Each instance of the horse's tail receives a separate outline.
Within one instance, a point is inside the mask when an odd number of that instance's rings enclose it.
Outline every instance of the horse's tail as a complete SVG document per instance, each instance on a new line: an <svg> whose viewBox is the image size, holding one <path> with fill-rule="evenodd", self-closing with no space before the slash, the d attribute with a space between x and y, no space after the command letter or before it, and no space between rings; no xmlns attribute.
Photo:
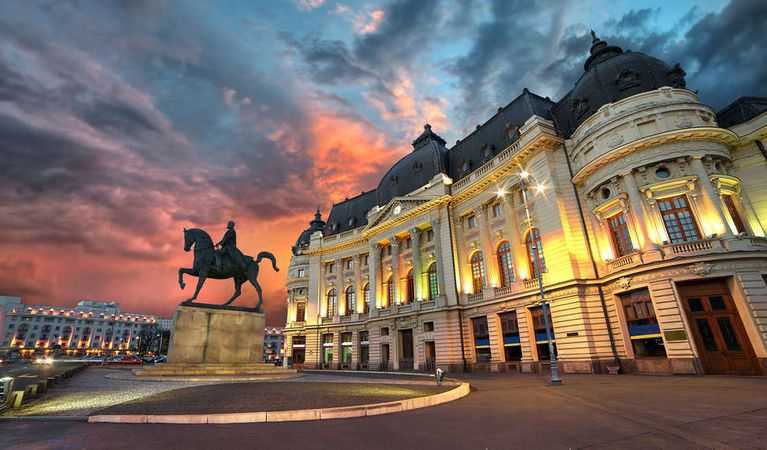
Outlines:
<svg viewBox="0 0 767 450"><path fill-rule="evenodd" d="M269 252L263 251L258 254L255 262L258 264L264 258L270 259L272 263L273 268L275 272L279 272L279 268L277 267L276 260L275 256Z"/></svg>

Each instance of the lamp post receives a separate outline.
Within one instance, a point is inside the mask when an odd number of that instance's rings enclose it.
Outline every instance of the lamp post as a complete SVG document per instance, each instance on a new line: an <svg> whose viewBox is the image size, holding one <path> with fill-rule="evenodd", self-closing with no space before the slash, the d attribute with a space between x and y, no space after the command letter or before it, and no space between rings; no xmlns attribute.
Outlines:
<svg viewBox="0 0 767 450"><path fill-rule="evenodd" d="M542 276L542 268L540 252L538 248L538 237L531 235L530 240L534 269L539 289L540 300L544 321L550 356L550 371L551 369L550 382L553 385L558 385L562 383L559 373L557 359L554 348L553 337L553 331L550 319L550 305L545 299L545 294ZM530 234L534 229L532 216L529 208L527 194L527 184L530 174L523 169L519 175L523 204ZM540 194L545 190L545 185L538 183L535 190ZM501 196L505 195L505 191L501 188L498 193Z"/></svg>

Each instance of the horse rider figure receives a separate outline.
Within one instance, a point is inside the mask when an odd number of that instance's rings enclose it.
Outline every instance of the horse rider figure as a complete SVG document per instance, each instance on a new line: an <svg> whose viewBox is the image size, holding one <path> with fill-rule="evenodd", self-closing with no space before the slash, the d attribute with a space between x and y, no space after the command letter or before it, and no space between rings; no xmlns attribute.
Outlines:
<svg viewBox="0 0 767 450"><path fill-rule="evenodd" d="M215 252L216 262L216 266L219 272L223 271L223 259L224 255L228 255L230 259L237 269L243 272L246 270L243 255L236 245L236 240L235 221L229 221L227 225L227 230L221 240L221 241L216 244L216 247L221 247L219 251Z"/></svg>

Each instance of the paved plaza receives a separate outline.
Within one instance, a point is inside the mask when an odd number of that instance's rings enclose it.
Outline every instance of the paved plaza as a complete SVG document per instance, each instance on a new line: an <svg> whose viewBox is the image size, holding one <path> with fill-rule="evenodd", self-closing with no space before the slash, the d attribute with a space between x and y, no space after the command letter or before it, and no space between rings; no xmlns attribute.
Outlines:
<svg viewBox="0 0 767 450"><path fill-rule="evenodd" d="M134 382L104 378L108 370L90 369L27 410L54 417L7 418L0 422L0 448L41 449L118 448L260 448L345 449L372 448L427 449L586 448L767 448L767 379L760 377L671 377L570 375L562 386L548 387L543 377L523 375L467 375L460 378L471 383L474 389L469 396L444 405L412 411L373 417L305 422L228 425L171 425L87 424L83 417L106 406L96 406L55 413L42 406L59 398L84 394L89 388L97 404L108 398L128 399L137 390L144 396L191 386L183 383ZM373 378L309 374L298 380L279 383L286 386L285 395L289 397L291 383L335 382L334 391L343 383L350 383L350 388L361 383L409 383L413 380L384 380Z"/></svg>

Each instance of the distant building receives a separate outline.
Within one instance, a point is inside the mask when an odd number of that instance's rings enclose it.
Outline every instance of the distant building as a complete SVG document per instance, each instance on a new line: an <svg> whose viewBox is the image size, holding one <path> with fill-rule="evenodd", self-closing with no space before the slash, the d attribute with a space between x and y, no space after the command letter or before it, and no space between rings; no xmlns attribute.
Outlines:
<svg viewBox="0 0 767 450"><path fill-rule="evenodd" d="M285 340L282 328L270 327L266 327L264 331L263 349L264 361L268 362L282 359L284 355L284 344Z"/></svg>
<svg viewBox="0 0 767 450"><path fill-rule="evenodd" d="M59 348L69 353L92 353L132 351L137 348L141 331L156 324L157 320L154 316L142 314L121 312L118 303L89 300L82 300L73 308L43 305L24 305L19 297L0 297L0 348L6 349L15 348L24 351Z"/></svg>
<svg viewBox="0 0 767 450"><path fill-rule="evenodd" d="M157 324L160 330L167 331L172 331L173 320L171 319L157 319Z"/></svg>

